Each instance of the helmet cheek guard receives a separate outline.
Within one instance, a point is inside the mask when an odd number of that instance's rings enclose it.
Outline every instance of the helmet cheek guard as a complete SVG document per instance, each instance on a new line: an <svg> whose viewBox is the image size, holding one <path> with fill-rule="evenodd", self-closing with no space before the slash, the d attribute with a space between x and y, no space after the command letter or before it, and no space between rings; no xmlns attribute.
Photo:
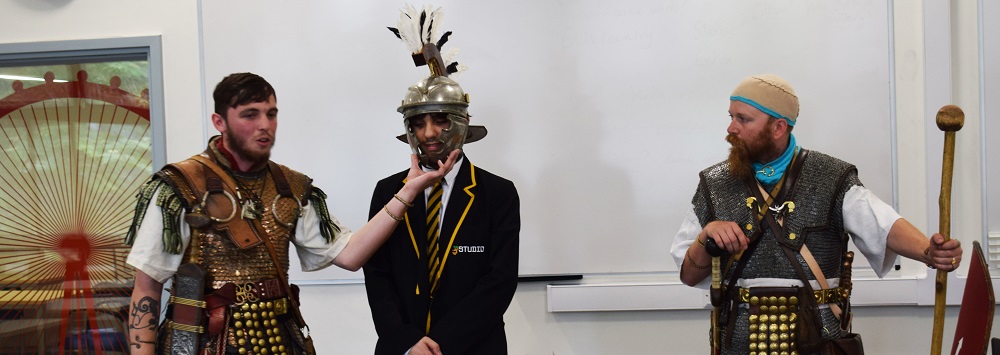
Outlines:
<svg viewBox="0 0 1000 355"><path fill-rule="evenodd" d="M410 146L413 153L417 155L420 164L431 169L438 169L437 161L446 161L448 156L454 150L461 150L466 140L469 125L468 120L463 117L452 114L447 115L450 122L449 128L443 129L438 136L438 140L444 145L444 149L439 152L434 153L423 151L413 129L404 121L406 132L406 141Z"/></svg>

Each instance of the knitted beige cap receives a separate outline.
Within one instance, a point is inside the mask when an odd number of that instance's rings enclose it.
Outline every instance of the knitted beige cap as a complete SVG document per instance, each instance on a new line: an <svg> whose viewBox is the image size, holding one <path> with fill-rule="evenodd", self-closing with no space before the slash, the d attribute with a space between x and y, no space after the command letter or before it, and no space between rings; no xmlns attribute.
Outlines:
<svg viewBox="0 0 1000 355"><path fill-rule="evenodd" d="M745 78L734 90L730 99L746 103L772 116L785 119L790 126L794 126L799 112L799 104L797 96L789 83L779 76L772 74L761 74Z"/></svg>

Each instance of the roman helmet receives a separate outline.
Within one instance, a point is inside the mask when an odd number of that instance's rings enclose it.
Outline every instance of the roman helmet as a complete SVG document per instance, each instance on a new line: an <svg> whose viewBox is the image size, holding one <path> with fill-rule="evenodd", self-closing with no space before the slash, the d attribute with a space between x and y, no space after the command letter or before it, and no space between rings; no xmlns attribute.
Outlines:
<svg viewBox="0 0 1000 355"><path fill-rule="evenodd" d="M453 150L461 150L464 144L481 140L487 133L486 127L469 125L469 96L454 79L450 79L449 75L464 70L464 66L450 60L457 52L457 48L452 48L443 59L440 50L451 34L450 30L439 37L439 30L443 14L442 8L432 9L425 7L419 11L408 5L401 11L399 21L396 28L389 28L398 38L402 40L411 54L414 63L417 67L426 65L430 70L430 75L409 87L397 111L403 114L405 134L397 136L399 140L410 145L411 149L418 157L422 166L437 169L437 160L444 161ZM413 117L419 117L429 113L444 113L450 122L450 126L442 131L438 138L446 147L438 155L422 151L418 141L408 121Z"/></svg>

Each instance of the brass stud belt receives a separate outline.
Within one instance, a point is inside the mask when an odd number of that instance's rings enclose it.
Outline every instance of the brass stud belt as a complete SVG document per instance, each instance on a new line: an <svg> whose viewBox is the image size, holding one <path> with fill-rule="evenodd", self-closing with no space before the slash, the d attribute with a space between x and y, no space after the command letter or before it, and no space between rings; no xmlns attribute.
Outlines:
<svg viewBox="0 0 1000 355"><path fill-rule="evenodd" d="M749 354L756 355L781 354L797 354L797 324L798 318L797 311L798 297L794 296L787 297L781 296L752 296L749 301L753 306L748 319L749 327Z"/></svg>
<svg viewBox="0 0 1000 355"><path fill-rule="evenodd" d="M232 313L232 324L231 333L233 345L237 348L239 354L258 354L277 355L286 354L289 349L286 348L287 341L286 336L282 331L278 317L287 312L286 299L276 299L278 300L249 302L233 308Z"/></svg>
<svg viewBox="0 0 1000 355"><path fill-rule="evenodd" d="M841 302L848 298L850 293L849 289L839 287L830 289L814 290L813 293L818 304L835 303ZM762 297L751 296L751 292L749 288L738 288L739 294L739 301L743 303L749 303L753 305L757 305ZM798 300L794 297L791 297L797 304ZM775 298L774 302L778 301L776 297L769 297L771 298ZM790 299L785 302L791 302Z"/></svg>

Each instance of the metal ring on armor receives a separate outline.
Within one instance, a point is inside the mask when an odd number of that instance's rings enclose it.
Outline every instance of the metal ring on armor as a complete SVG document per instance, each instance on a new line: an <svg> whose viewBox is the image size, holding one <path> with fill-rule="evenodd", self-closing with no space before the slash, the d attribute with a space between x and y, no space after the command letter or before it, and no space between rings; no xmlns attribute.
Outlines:
<svg viewBox="0 0 1000 355"><path fill-rule="evenodd" d="M236 200L229 192L225 190L221 190L221 193L225 195L231 202L232 210L231 214L225 219L220 219L216 217L209 215L208 217L213 221L219 223L226 223L232 220L236 216L237 212L237 204ZM211 191L206 191L203 195L201 205L201 209L207 212L206 205L208 196L213 192Z"/></svg>
<svg viewBox="0 0 1000 355"><path fill-rule="evenodd" d="M296 202L298 210L298 214L301 219L302 215L303 207L300 199L294 195L288 196L277 195L272 201L271 212L273 217L276 222L290 229L294 226L295 221L289 222L285 222L281 220L276 211L276 205L277 201L284 197L293 199Z"/></svg>

